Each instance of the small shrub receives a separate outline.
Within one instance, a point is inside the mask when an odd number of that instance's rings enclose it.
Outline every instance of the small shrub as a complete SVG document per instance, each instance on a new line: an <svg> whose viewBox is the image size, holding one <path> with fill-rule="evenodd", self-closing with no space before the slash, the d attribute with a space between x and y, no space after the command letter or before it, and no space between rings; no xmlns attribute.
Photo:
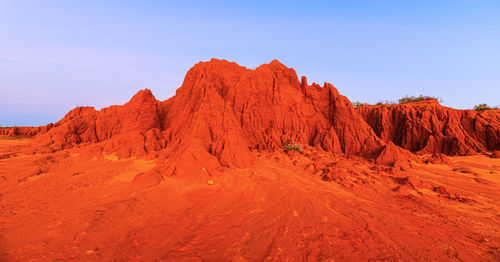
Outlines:
<svg viewBox="0 0 500 262"><path fill-rule="evenodd" d="M402 104L410 102L418 102L428 100L436 100L440 103L444 101L439 97L425 96L421 94L417 97L413 96L406 96L398 100L399 104Z"/></svg>
<svg viewBox="0 0 500 262"><path fill-rule="evenodd" d="M303 146L301 144L295 143L289 140L284 143L283 144L283 149L286 151L293 151L302 152L303 150Z"/></svg>
<svg viewBox="0 0 500 262"><path fill-rule="evenodd" d="M358 108L362 106L368 106L369 104L365 102L362 102L356 101L352 103L354 107L354 108Z"/></svg>
<svg viewBox="0 0 500 262"><path fill-rule="evenodd" d="M496 107L491 107L486 104L478 104L480 105L475 105L473 109L474 110L478 112L484 111L487 110L497 110L500 108Z"/></svg>
<svg viewBox="0 0 500 262"><path fill-rule="evenodd" d="M398 103L388 100L380 100L374 105L389 105L402 104L410 102L418 102L428 100L436 100L441 103L444 100L440 99L442 98L429 96L419 95L418 97L412 96L406 96L398 100ZM354 107L354 108L358 108L362 106L368 106L371 104L367 103L363 103L358 101L352 103Z"/></svg>
<svg viewBox="0 0 500 262"><path fill-rule="evenodd" d="M385 100L383 101L382 100L378 101L375 105L388 105L397 104L394 102L389 100Z"/></svg>

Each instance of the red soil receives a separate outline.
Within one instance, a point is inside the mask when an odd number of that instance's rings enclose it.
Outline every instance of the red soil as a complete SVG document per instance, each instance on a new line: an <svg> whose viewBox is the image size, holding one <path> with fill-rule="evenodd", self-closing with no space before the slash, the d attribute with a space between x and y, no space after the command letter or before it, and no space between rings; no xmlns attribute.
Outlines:
<svg viewBox="0 0 500 262"><path fill-rule="evenodd" d="M59 122L42 127L0 129L0 135L10 136L0 139L0 261L104 260L133 261L194 261L332 260L500 260L500 215L499 188L500 111L476 112L447 108L431 101L384 107L362 107L357 110L329 83L308 85L305 76L299 81L294 70L275 61L251 70L223 60L214 60L196 64L190 71L175 96L165 101L157 101L149 90L141 90L127 104L96 110L91 107L80 107L71 111ZM288 141L303 145L304 152L285 152L282 145ZM30 140L18 136L34 136Z"/></svg>

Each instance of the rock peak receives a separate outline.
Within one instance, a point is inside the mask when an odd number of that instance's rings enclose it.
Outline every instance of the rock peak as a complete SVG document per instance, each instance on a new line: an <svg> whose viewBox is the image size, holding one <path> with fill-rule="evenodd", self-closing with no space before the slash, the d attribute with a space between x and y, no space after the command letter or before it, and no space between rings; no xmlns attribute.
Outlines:
<svg viewBox="0 0 500 262"><path fill-rule="evenodd" d="M200 67L207 68L235 67L236 68L246 68L236 63L225 59L212 58L208 61L201 61L194 65L191 69L195 69Z"/></svg>
<svg viewBox="0 0 500 262"><path fill-rule="evenodd" d="M275 65L284 66L279 60L275 59L274 59L268 64L271 65Z"/></svg>
<svg viewBox="0 0 500 262"><path fill-rule="evenodd" d="M146 88L147 89L140 90L135 94L127 104L141 104L147 102L155 102L156 100L156 99L150 90Z"/></svg>
<svg viewBox="0 0 500 262"><path fill-rule="evenodd" d="M266 64L271 67L271 68L275 70L278 69L282 70L285 69L291 69L289 68L276 59L272 60L269 64Z"/></svg>

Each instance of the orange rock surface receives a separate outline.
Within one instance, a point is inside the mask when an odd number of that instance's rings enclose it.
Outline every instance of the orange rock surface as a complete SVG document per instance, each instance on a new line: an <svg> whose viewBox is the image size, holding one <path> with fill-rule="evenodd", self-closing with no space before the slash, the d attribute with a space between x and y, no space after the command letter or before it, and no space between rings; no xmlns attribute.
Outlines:
<svg viewBox="0 0 500 262"><path fill-rule="evenodd" d="M497 156L500 149L500 112L492 110L480 113L443 107L435 102L408 103L403 105L354 108L331 84L308 84L305 77L299 80L294 70L275 60L252 70L224 60L201 62L190 69L175 96L165 101L157 101L149 89L141 90L126 104L97 110L91 107L77 107L56 123L41 127L0 128L0 261L43 261L66 260L89 261L358 261L500 260L500 160ZM289 141L301 147L296 151L283 148Z"/></svg>
<svg viewBox="0 0 500 262"><path fill-rule="evenodd" d="M363 106L357 109L379 137L386 142L390 141L397 145L413 152L434 153L443 153L449 155L468 155L497 150L500 148L500 110L487 110L479 113L472 110L458 110L442 106L435 99L425 101L408 103L400 105Z"/></svg>

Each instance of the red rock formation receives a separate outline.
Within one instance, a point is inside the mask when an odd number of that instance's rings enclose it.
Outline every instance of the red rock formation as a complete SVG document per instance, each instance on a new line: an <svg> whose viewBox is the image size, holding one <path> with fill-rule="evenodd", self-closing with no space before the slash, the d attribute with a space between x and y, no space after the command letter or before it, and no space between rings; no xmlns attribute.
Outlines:
<svg viewBox="0 0 500 262"><path fill-rule="evenodd" d="M252 161L250 149L273 149L281 147L282 143L290 140L295 142L320 148L337 153L359 154L365 156L371 156L384 144L376 137L371 129L354 109L347 98L340 95L332 85L327 83L322 87L315 84L308 86L304 77L300 83L294 70L286 67L275 60L269 64L263 65L253 71L223 60L213 60L198 64L189 71L181 88L177 91L177 95L166 102L165 110L166 114L164 125L166 136L171 138L171 142L188 150L195 149L197 154L206 152L216 157L223 166L248 166ZM203 157L208 160L208 156Z"/></svg>
<svg viewBox="0 0 500 262"><path fill-rule="evenodd" d="M408 151L402 148L395 145L391 142L388 142L384 147L380 149L375 158L375 162L378 164L393 166L403 166L407 165L408 161L412 160L415 161L420 162L420 159Z"/></svg>
<svg viewBox="0 0 500 262"><path fill-rule="evenodd" d="M35 140L56 150L72 147L76 145L90 145L106 154L115 154L120 157L159 157L164 163L158 168L167 174L215 172L222 167L247 167L254 161L252 150L274 150L282 147L283 143L290 141L330 152L373 158L378 164L394 165L410 159L417 160L413 155L398 146L414 151L431 152L461 155L499 148L498 114L489 112L480 114L470 111L461 111L443 107L436 103L425 102L387 107L363 107L356 111L347 98L339 94L333 85L325 83L322 87L314 83L309 86L305 77L299 81L295 71L275 60L252 70L224 60L213 59L209 62L200 62L188 71L183 83L174 97L162 102L155 99L150 90L141 90L124 106L112 106L98 111L91 107L80 107L71 111L62 119L53 125L21 131L10 131L34 136Z"/></svg>
<svg viewBox="0 0 500 262"><path fill-rule="evenodd" d="M159 107L159 104L150 91L146 89L138 92L129 102L122 106L112 106L98 111L91 107L78 107L71 111L61 120L53 125L51 129L46 132L42 132L36 135L35 139L43 143L48 144L56 150L71 147L77 144L92 144L99 143L105 153L115 153L121 157L142 156L159 150L165 147L166 143L160 132L161 124L161 119L163 114Z"/></svg>
<svg viewBox="0 0 500 262"><path fill-rule="evenodd" d="M485 111L480 113L470 110L458 110L442 106L434 100L395 105L363 106L357 109L379 137L386 142L391 142L413 152L432 153L441 153L449 155L467 155L489 151L498 150L500 146L500 110Z"/></svg>
<svg viewBox="0 0 500 262"><path fill-rule="evenodd" d="M308 85L304 76L300 83L294 70L283 65L276 60L252 70L224 60L213 59L209 62L200 62L189 70L182 85L175 96L163 102L157 101L149 90L142 90L123 106L112 106L98 111L91 107L79 107L70 112L50 129L36 135L35 139L58 150L80 144L95 144L106 153L116 153L119 157L142 156L161 151L162 158L173 164L166 165L170 174L180 170L191 172L205 170L209 172L222 166L247 167L253 160L250 151L256 149L274 150L281 147L286 140L332 152L372 157L385 145L355 110L347 98L340 95L333 85L326 83L322 87L316 84Z"/></svg>
<svg viewBox="0 0 500 262"><path fill-rule="evenodd" d="M49 124L45 126L35 127L29 127L25 126L19 127L6 127L0 128L0 136L24 136L31 137L35 135L40 132L47 132L53 125L54 124Z"/></svg>

